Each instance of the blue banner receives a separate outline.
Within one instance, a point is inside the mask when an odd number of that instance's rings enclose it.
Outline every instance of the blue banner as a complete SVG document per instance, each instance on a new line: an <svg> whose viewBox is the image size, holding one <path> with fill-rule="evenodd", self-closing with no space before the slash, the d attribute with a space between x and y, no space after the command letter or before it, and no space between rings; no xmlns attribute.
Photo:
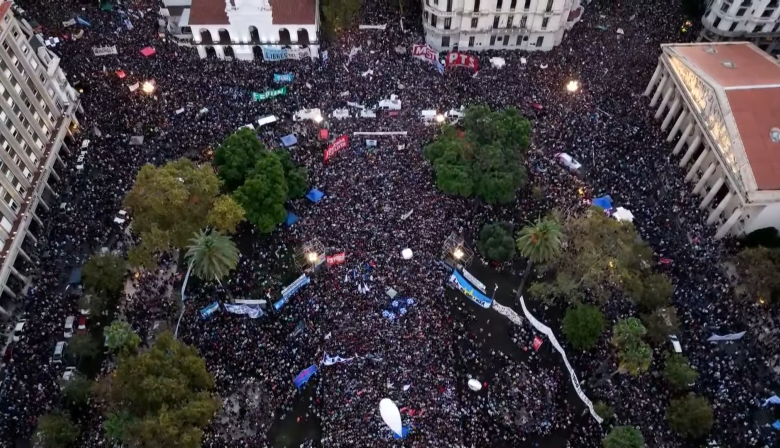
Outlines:
<svg viewBox="0 0 780 448"><path fill-rule="evenodd" d="M86 26L91 26L90 22L87 21L82 18L77 16L77 18L76 19L79 24Z"/></svg>
<svg viewBox="0 0 780 448"><path fill-rule="evenodd" d="M306 285L310 283L310 278L305 274L304 274L282 290L282 298L274 304L274 308L278 311L288 302L290 297L298 291L301 287Z"/></svg>
<svg viewBox="0 0 780 448"><path fill-rule="evenodd" d="M294 378L294 383L296 388L300 388L304 384L317 372L317 365L313 365L305 369L300 372L297 377Z"/></svg>
<svg viewBox="0 0 780 448"><path fill-rule="evenodd" d="M209 318L213 313L219 309L219 304L216 300L215 302L200 310L201 318L205 319Z"/></svg>
<svg viewBox="0 0 780 448"><path fill-rule="evenodd" d="M459 290L470 299L483 308L489 308L492 304L492 300L473 287L461 274L456 271L455 270L449 279L449 285Z"/></svg>
<svg viewBox="0 0 780 448"><path fill-rule="evenodd" d="M294 78L294 74L292 73L286 73L284 74L274 74L274 82L278 83L285 82L293 82Z"/></svg>
<svg viewBox="0 0 780 448"><path fill-rule="evenodd" d="M275 61L287 59L287 52L283 49L277 49L269 48L264 45L262 49L264 58L267 61Z"/></svg>

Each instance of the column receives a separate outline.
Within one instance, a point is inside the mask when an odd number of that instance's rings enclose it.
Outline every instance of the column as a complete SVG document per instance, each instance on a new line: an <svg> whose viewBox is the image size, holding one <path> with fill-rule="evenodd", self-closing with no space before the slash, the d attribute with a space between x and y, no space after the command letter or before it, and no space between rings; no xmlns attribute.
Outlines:
<svg viewBox="0 0 780 448"><path fill-rule="evenodd" d="M25 236L30 238L33 241L34 245L38 245L38 241L37 237L35 237L29 229L28 230L25 234ZM34 214L33 217L35 216Z"/></svg>
<svg viewBox="0 0 780 448"><path fill-rule="evenodd" d="M57 182L60 182L60 177L56 171L52 165L52 167L50 171L50 175L54 177ZM48 178L47 181L48 183Z"/></svg>
<svg viewBox="0 0 780 448"><path fill-rule="evenodd" d="M39 225L43 229L45 229L45 227L42 221L37 215L34 211L30 213L33 218Z"/></svg>
<svg viewBox="0 0 780 448"><path fill-rule="evenodd" d="M663 76L651 100L650 105L651 107L655 107L660 96L664 89L670 75L664 70Z"/></svg>
<svg viewBox="0 0 780 448"><path fill-rule="evenodd" d="M51 210L50 209L50 208L43 199L42 197L39 197L39 199L38 203L43 206L46 210L47 211Z"/></svg>
<svg viewBox="0 0 780 448"><path fill-rule="evenodd" d="M709 206L710 202L711 202L715 195L724 183L724 174L721 174L712 188L706 196L702 202L699 207L702 210Z"/></svg>
<svg viewBox="0 0 780 448"><path fill-rule="evenodd" d="M712 225L713 222L717 221L720 215L726 207L734 196L734 194L730 189L729 191L720 203L710 214L707 218L707 225Z"/></svg>
<svg viewBox="0 0 780 448"><path fill-rule="evenodd" d="M205 47L202 45L195 45L196 48L200 58L203 59L207 58L207 55Z"/></svg>
<svg viewBox="0 0 780 448"><path fill-rule="evenodd" d="M698 194L702 190L706 183L715 171L717 167L717 162L711 162L701 178L696 185L693 191L694 194Z"/></svg>
<svg viewBox="0 0 780 448"><path fill-rule="evenodd" d="M11 317L11 314L6 310L2 307L0 307L0 314ZM15 296L14 297L15 299Z"/></svg>
<svg viewBox="0 0 780 448"><path fill-rule="evenodd" d="M715 236L716 239L720 239L727 235L736 222L738 221L742 214L742 207L738 207L729 218L718 230Z"/></svg>
<svg viewBox="0 0 780 448"><path fill-rule="evenodd" d="M70 149L63 140L61 143L60 150L62 150L64 149L66 154L69 155L71 155L71 153Z"/></svg>
<svg viewBox="0 0 780 448"><path fill-rule="evenodd" d="M224 50L223 46L219 45L215 45L214 48L216 52L217 57L220 59L224 59L225 57Z"/></svg>
<svg viewBox="0 0 780 448"><path fill-rule="evenodd" d="M679 164L680 167L685 167L696 150L701 142L701 135L697 135L694 140L689 146L687 151L681 160Z"/></svg>
<svg viewBox="0 0 780 448"><path fill-rule="evenodd" d="M659 119L663 113L675 90L673 83L667 83L668 85L661 104L658 109L654 117L655 119Z"/></svg>
<svg viewBox="0 0 780 448"><path fill-rule="evenodd" d="M685 178L686 181L690 181L694 176L699 168L710 153L710 150L705 146L697 159L694 164L688 172Z"/></svg>
<svg viewBox="0 0 780 448"><path fill-rule="evenodd" d="M684 131L675 147L673 151L673 155L677 155L688 140L693 129L694 125L694 120L691 119L686 127L685 131Z"/></svg>
<svg viewBox="0 0 780 448"><path fill-rule="evenodd" d="M649 96L652 91L653 88L661 75L662 69L662 64L659 59L659 62L652 77L650 82L647 87L644 93L644 96Z"/></svg>
<svg viewBox="0 0 780 448"><path fill-rule="evenodd" d="M21 255L26 261L32 265L34 265L34 264L29 256L24 250L20 248L19 251L19 255Z"/></svg>
<svg viewBox="0 0 780 448"><path fill-rule="evenodd" d="M679 95L676 95L673 103L667 115L662 124L662 130L666 130L671 123L672 120L677 114L681 105L681 99Z"/></svg>
<svg viewBox="0 0 780 448"><path fill-rule="evenodd" d="M687 108L683 107L681 112L670 133L666 140L668 142L672 141L679 131L682 124L688 116Z"/></svg>
<svg viewBox="0 0 780 448"><path fill-rule="evenodd" d="M18 272L15 268L16 267L11 266L10 269L11 273L13 273L23 284L27 284L29 280L29 279Z"/></svg>
<svg viewBox="0 0 780 448"><path fill-rule="evenodd" d="M59 155L59 153L57 153L56 156L56 160L60 162L61 163L63 167L67 167L67 164L63 161ZM52 170L53 172L53 169Z"/></svg>
<svg viewBox="0 0 780 448"><path fill-rule="evenodd" d="M3 291L14 299L18 298L17 297L17 294L12 291L7 285L3 285ZM7 313L5 310L1 308L0 309L2 309L2 312Z"/></svg>

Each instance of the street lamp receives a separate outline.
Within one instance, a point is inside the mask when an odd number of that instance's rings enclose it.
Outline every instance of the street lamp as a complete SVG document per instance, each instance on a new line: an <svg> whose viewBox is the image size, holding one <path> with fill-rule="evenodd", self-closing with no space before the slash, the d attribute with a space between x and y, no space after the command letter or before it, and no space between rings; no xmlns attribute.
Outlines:
<svg viewBox="0 0 780 448"><path fill-rule="evenodd" d="M309 252L307 255L307 259L310 263L315 264L318 259L318 254L315 252Z"/></svg>
<svg viewBox="0 0 780 448"><path fill-rule="evenodd" d="M147 94L151 94L154 93L155 89L155 85L151 81L147 81L143 83L142 87L142 91Z"/></svg>
<svg viewBox="0 0 780 448"><path fill-rule="evenodd" d="M444 115L442 114L437 114L435 118L438 123L443 123L445 119Z"/></svg>
<svg viewBox="0 0 780 448"><path fill-rule="evenodd" d="M573 93L579 90L579 82L577 81L572 80L566 85L566 89L570 92Z"/></svg>
<svg viewBox="0 0 780 448"><path fill-rule="evenodd" d="M180 315L178 319L177 324L175 329L174 338L177 339L179 328L185 309L184 303L186 299L185 292L193 265L190 263L182 286L181 291L181 310Z"/></svg>
<svg viewBox="0 0 780 448"><path fill-rule="evenodd" d="M314 117L314 121L318 124L322 122L323 121L323 117L320 115L318 115Z"/></svg>
<svg viewBox="0 0 780 448"><path fill-rule="evenodd" d="M464 253L463 252L460 248L456 248L453 252L453 256L454 258L459 260L463 257Z"/></svg>

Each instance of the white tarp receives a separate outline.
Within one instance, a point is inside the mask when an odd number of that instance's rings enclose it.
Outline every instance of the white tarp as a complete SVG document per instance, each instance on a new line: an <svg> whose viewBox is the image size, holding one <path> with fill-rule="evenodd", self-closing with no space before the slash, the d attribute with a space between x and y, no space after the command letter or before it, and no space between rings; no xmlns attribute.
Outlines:
<svg viewBox="0 0 780 448"><path fill-rule="evenodd" d="M634 216L630 211L622 207L617 207L614 213L613 211L612 217L619 221L624 221L633 222Z"/></svg>
<svg viewBox="0 0 780 448"><path fill-rule="evenodd" d="M732 341L741 339L745 335L745 331L742 332L729 334L722 336L714 334L706 340L710 342L728 341Z"/></svg>
<svg viewBox="0 0 780 448"><path fill-rule="evenodd" d="M267 124L273 123L277 121L278 121L277 117L273 115L269 116L263 117L258 120L258 126L261 127Z"/></svg>
<svg viewBox="0 0 780 448"><path fill-rule="evenodd" d="M495 57L494 58L490 58L490 62L493 67L498 69L503 68L506 64L505 58Z"/></svg>

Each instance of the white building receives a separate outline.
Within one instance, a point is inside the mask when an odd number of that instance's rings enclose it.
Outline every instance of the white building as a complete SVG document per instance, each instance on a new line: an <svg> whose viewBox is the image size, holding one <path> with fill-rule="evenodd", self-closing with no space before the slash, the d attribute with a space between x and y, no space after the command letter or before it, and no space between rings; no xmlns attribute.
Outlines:
<svg viewBox="0 0 780 448"><path fill-rule="evenodd" d="M423 4L423 19L426 41L430 46L439 51L475 51L493 49L504 49L534 51L548 51L561 42L566 31L581 18L584 9L579 0L421 0Z"/></svg>
<svg viewBox="0 0 780 448"><path fill-rule="evenodd" d="M685 168L694 193L701 197L700 208L710 212L706 223L719 226L715 237L722 238L728 234L739 235L768 227L780 228L780 63L749 42L731 42L727 43L663 44L659 63L644 94L651 98L650 106L657 109L655 116L661 123L661 128L669 133L666 141L671 142L680 136L672 152L679 157L679 166Z"/></svg>
<svg viewBox="0 0 780 448"><path fill-rule="evenodd" d="M698 41L709 41L713 42L726 41L750 41L765 51L775 56L780 55L780 0L710 0L702 20L703 28Z"/></svg>
<svg viewBox="0 0 780 448"><path fill-rule="evenodd" d="M304 48L310 50L312 58L318 56L318 25L319 21L318 0L165 0L165 7L161 11L163 15L169 15L168 31L181 40L191 39L190 43L196 47L202 58L213 57L223 59L227 57L244 60L263 59L263 49Z"/></svg>
<svg viewBox="0 0 780 448"><path fill-rule="evenodd" d="M6 285L11 273L23 284L28 280L13 267L20 254L28 263L32 263L22 244L37 244L37 239L28 231L32 219L43 229L43 224L35 213L39 205L48 211L49 207L42 198L45 188L53 194L48 184L49 176L60 179L54 168L57 161L62 162L58 154L62 148L68 151L64 140L72 141L71 126L77 127L78 123L74 115L79 106L78 94L69 84L59 65L60 59L49 51L40 35L35 35L27 23L16 19L11 8L12 1L0 2L0 124L0 144L3 149L0 153L0 285L8 296L15 297L15 292Z"/></svg>

